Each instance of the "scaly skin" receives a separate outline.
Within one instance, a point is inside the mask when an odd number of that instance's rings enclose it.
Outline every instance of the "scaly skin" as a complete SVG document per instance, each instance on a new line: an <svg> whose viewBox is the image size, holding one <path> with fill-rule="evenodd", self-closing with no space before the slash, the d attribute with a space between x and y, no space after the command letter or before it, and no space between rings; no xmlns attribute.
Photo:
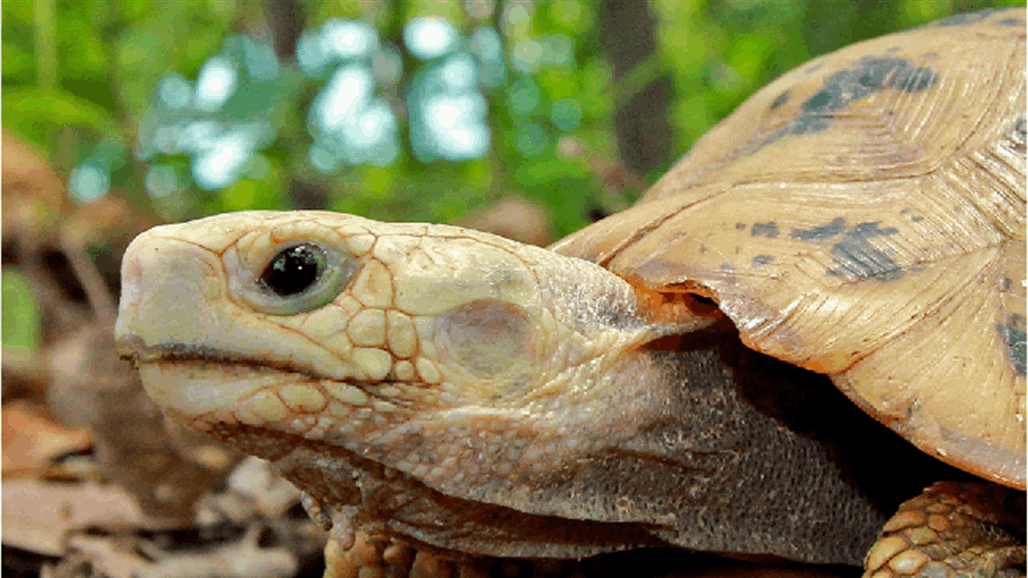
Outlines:
<svg viewBox="0 0 1028 578"><path fill-rule="evenodd" d="M1025 504L1023 494L1011 492L993 484L941 482L929 487L919 496L903 503L897 512L883 527L882 535L865 558L866 578L899 578L909 576L1024 576L1025 546L1017 544L1016 534L1023 533Z"/></svg>
<svg viewBox="0 0 1028 578"><path fill-rule="evenodd" d="M744 349L723 317L681 297L668 300L640 291L594 264L473 231L445 226L379 223L348 215L320 212L250 212L151 229L132 243L123 262L123 297L116 331L122 353L136 360L148 392L170 417L273 462L280 472L304 490L307 510L334 535L327 552L336 576L348 573L345 553L364 535L383 544L392 538L451 558L466 555L571 558L626 548L671 545L718 552L773 555L800 561L859 564L889 514L924 483L887 478L880 473L928 460L848 404L826 379ZM267 277L270 264L299 245L318 248L317 275L285 267L285 274ZM302 279L282 297L272 289Z"/></svg>

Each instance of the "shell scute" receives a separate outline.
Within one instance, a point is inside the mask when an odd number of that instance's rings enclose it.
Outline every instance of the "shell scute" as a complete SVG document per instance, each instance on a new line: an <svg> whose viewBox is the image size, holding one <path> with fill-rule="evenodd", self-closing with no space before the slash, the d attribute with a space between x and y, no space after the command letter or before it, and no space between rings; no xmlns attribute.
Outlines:
<svg viewBox="0 0 1028 578"><path fill-rule="evenodd" d="M955 17L942 23L858 44L819 58L766 86L710 132L631 208L572 235L554 247L557 251L596 261L635 284L659 291L695 292L713 298L739 330L744 343L757 350L830 376L854 401L922 449L971 472L1017 487L1025 487L1025 272L1026 182L1025 32L1005 21L1024 21L1024 8Z"/></svg>

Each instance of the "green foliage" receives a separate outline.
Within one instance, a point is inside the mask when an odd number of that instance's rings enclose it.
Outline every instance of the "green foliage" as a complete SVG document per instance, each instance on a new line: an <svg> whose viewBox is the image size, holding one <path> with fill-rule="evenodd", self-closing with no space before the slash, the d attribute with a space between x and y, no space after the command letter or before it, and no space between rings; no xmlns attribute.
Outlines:
<svg viewBox="0 0 1028 578"><path fill-rule="evenodd" d="M2 343L5 355L12 350L37 350L39 346L40 334L40 313L33 296L32 287L28 280L18 273L4 269L0 283L0 295L2 299L0 306L0 315L2 315Z"/></svg>
<svg viewBox="0 0 1028 578"><path fill-rule="evenodd" d="M253 40L272 37L261 2L111 0L3 2L3 113L6 126L47 153L65 178L82 162L108 168L116 192L153 207L169 219L191 218L214 212L255 208L290 208L290 190L298 186L322 191L330 208L388 220L452 221L507 194L519 193L547 204L558 236L584 226L591 211L625 206L631 199L611 199L596 166L617 166L613 113L641 88L664 75L673 81L669 117L676 139L668 164L758 88L808 59L856 41L921 24L953 13L1019 2L903 0L896 2L785 0L650 0L656 22L657 52L617 79L600 47L603 2L583 0L496 2L497 15L480 11L491 2L372 2L352 0L300 4L308 30L336 18L360 19L375 27L382 44L402 45L403 25L417 16L444 17L456 27L465 43L477 27L498 21L507 67L501 86L486 93L492 148L486 158L458 163L418 161L412 153L404 117L400 117L401 156L391 167L349 166L329 175L316 172L307 158L312 141L306 111L327 80L304 78L293 65L284 64L274 82L244 84L213 118L219 121L265 118L275 133L247 162L241 178L219 190L203 190L190 180L192 158L185 153L140 152L139 126L177 117L155 105L161 80L172 73L191 83L211 57L221 53L243 68L248 48L234 34ZM379 87L377 95L399 110L414 74L428 66L402 51L404 76L399 85ZM538 55L534 62L518 62L519 55Z"/></svg>
<svg viewBox="0 0 1028 578"><path fill-rule="evenodd" d="M80 127L89 128L102 133L114 129L114 122L105 109L90 101L64 90L46 90L27 88L5 90L3 96L3 113L6 127L17 131L30 138L35 137L40 140L51 130L66 127Z"/></svg>

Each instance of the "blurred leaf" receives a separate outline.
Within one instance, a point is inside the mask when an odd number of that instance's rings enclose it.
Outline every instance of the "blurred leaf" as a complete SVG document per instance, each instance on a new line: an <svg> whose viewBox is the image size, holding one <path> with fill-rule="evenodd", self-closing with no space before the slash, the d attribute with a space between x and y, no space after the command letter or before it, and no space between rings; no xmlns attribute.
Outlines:
<svg viewBox="0 0 1028 578"><path fill-rule="evenodd" d="M34 64L32 53L7 41L5 37L2 46L2 75L4 83L6 84L12 81L22 84L30 82L32 79Z"/></svg>
<svg viewBox="0 0 1028 578"><path fill-rule="evenodd" d="M750 93L755 90L757 82L761 79L762 73L766 66L766 62L773 53L775 45L762 35L753 35L743 37L732 43L727 55L727 61L740 75L744 81L740 90Z"/></svg>
<svg viewBox="0 0 1028 578"><path fill-rule="evenodd" d="M273 210L281 208L284 203L282 191L271 183L247 178L243 178L221 191L221 210L226 212L248 210Z"/></svg>
<svg viewBox="0 0 1028 578"><path fill-rule="evenodd" d="M3 268L0 280L0 294L2 298L0 305L0 316L2 316L2 345L5 350L10 347L31 350L38 350L40 342L40 313L36 302L31 284L24 276L7 268Z"/></svg>
<svg viewBox="0 0 1028 578"><path fill-rule="evenodd" d="M431 215L428 220L432 222L452 223L464 217L471 209L485 206L490 198L489 191L485 189L462 189L451 188L437 195L428 206Z"/></svg>
<svg viewBox="0 0 1028 578"><path fill-rule="evenodd" d="M5 126L40 142L42 134L47 130L72 126L87 127L106 132L114 129L114 122L106 110L69 92L61 90L17 89L2 91L2 110Z"/></svg>
<svg viewBox="0 0 1028 578"><path fill-rule="evenodd" d="M634 66L631 70L620 78L612 89L614 108L619 108L625 105L642 90L662 76L667 72L662 63L662 57L659 52L655 52L648 57Z"/></svg>
<svg viewBox="0 0 1028 578"><path fill-rule="evenodd" d="M56 0L34 0L33 5L33 36L38 86L43 89L58 89L59 75L59 67L57 51L56 10Z"/></svg>
<svg viewBox="0 0 1028 578"><path fill-rule="evenodd" d="M556 162L550 165L552 180L525 190L530 191L529 198L536 199L552 210L555 228L554 233L558 239L589 224L587 216L590 209L597 205L589 177L575 178L575 176L566 176L562 178L558 172L553 170L558 168ZM577 174L585 176L586 171L580 168ZM570 170L565 175L572 174Z"/></svg>
<svg viewBox="0 0 1028 578"><path fill-rule="evenodd" d="M444 18L459 29L467 24L461 0L436 0L432 2L406 2L399 4L407 10L402 17L405 22L412 20L418 17L439 17Z"/></svg>
<svg viewBox="0 0 1028 578"><path fill-rule="evenodd" d="M484 188L490 184L492 177L492 172L489 159L487 158L477 159L463 163L463 177L470 187L475 188L481 187Z"/></svg>
<svg viewBox="0 0 1028 578"><path fill-rule="evenodd" d="M610 88L613 76L609 63L601 59L595 59L583 67L581 71L581 85L583 89L578 98L586 118L593 120L605 119L611 115L613 106Z"/></svg>
<svg viewBox="0 0 1028 578"><path fill-rule="evenodd" d="M578 87L576 71L569 67L555 67L540 71L536 77L539 85L550 101L554 101L574 97L578 91Z"/></svg>
<svg viewBox="0 0 1028 578"><path fill-rule="evenodd" d="M105 78L109 67L106 50L99 35L99 30L86 21L76 20L69 21L65 20L60 23L58 38L59 49L61 76L80 79Z"/></svg>
<svg viewBox="0 0 1028 578"><path fill-rule="evenodd" d="M118 93L128 112L133 117L146 107L160 78L169 70L174 70L188 77L194 77L207 58L218 53L227 28L200 4L188 2L168 2L159 4L162 9L128 27L117 39L115 52L117 65L114 71Z"/></svg>
<svg viewBox="0 0 1028 578"><path fill-rule="evenodd" d="M557 27L573 34L580 34L589 30L593 24L593 9L584 2L577 0L555 0L547 5L549 20Z"/></svg>
<svg viewBox="0 0 1028 578"><path fill-rule="evenodd" d="M387 168L369 166L363 169L363 185L362 189L367 197L373 198L384 199L392 196L397 183L398 171Z"/></svg>
<svg viewBox="0 0 1028 578"><path fill-rule="evenodd" d="M529 161L522 164L515 172L515 180L524 187L531 187L541 185L558 179L569 178L588 178L588 173L583 167L560 158L546 158L536 161Z"/></svg>
<svg viewBox="0 0 1028 578"><path fill-rule="evenodd" d="M152 3L148 0L121 0L120 5L122 15L127 21L132 22L142 19L148 14Z"/></svg>
<svg viewBox="0 0 1028 578"><path fill-rule="evenodd" d="M686 98L679 99L674 106L674 121L679 130L681 139L692 143L705 133L707 129L715 123L715 119L709 107L705 93L699 93Z"/></svg>
<svg viewBox="0 0 1028 578"><path fill-rule="evenodd" d="M5 27L5 37L8 25L20 25L31 26L33 19L33 3L26 1L9 1L0 3L2 7L2 14Z"/></svg>
<svg viewBox="0 0 1028 578"><path fill-rule="evenodd" d="M339 0L332 2L316 2L308 5L308 28L314 28L333 18L341 18L379 23L384 23L389 17L390 10L393 6L389 3L380 1L354 0Z"/></svg>

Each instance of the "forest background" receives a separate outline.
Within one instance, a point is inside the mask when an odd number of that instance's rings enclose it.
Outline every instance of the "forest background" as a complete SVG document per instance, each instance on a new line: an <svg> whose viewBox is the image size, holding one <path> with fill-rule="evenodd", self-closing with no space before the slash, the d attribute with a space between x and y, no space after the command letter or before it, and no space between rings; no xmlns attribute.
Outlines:
<svg viewBox="0 0 1028 578"><path fill-rule="evenodd" d="M392 221L456 222L511 195L528 201L546 227L545 239L554 240L629 205L704 133L760 87L806 60L852 43L963 12L1019 3L1014 1L900 0L767 1L753 0L508 0L339 0L331 2L273 1L22 0L3 3L2 108L4 129L42 153L68 187L67 201L82 206L113 195L158 221L177 221L231 210L323 208ZM4 268L3 346L36 348L38 323L25 285ZM90 255L112 254L104 239L91 239Z"/></svg>

